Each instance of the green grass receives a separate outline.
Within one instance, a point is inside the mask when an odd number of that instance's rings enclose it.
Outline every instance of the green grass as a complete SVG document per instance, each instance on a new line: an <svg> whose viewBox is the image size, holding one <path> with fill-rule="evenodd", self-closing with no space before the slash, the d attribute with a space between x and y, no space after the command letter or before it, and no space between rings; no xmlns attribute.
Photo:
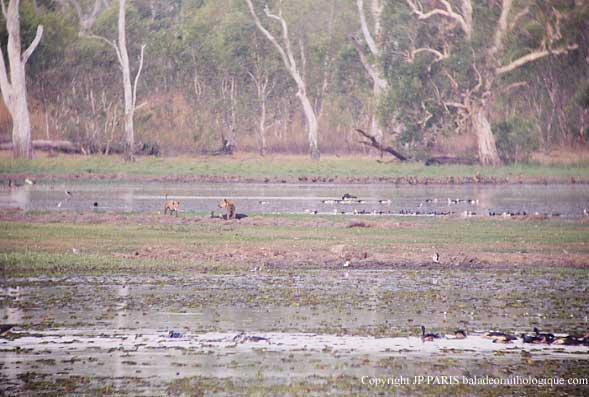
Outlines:
<svg viewBox="0 0 589 397"><path fill-rule="evenodd" d="M522 253L551 255L558 259L564 251L571 254L587 255L589 248L589 224L563 221L507 221L444 219L432 219L398 220L398 226L359 228L345 228L351 219L324 217L322 223L316 227L309 227L309 218L298 216L282 216L273 218L286 222L284 226L267 225L262 222L271 216L262 216L255 224L201 223L174 225L149 224L145 225L128 225L53 223L41 224L32 223L0 222L0 267L6 271L44 271L52 269L61 271L104 270L120 270L146 271L153 269L180 270L184 268L200 268L206 266L227 270L240 267L239 263L225 263L206 258L202 253L222 253L226 250L258 252L268 249L281 251L302 257L313 252L328 252L334 246L340 244L358 252L384 253L391 252L415 253L430 252L432 248L473 257L486 253ZM151 247L161 253L159 260L143 257L134 258L134 253ZM168 248L185 255L166 255ZM241 262L241 268L250 264ZM369 221L377 226L379 221Z"/></svg>
<svg viewBox="0 0 589 397"><path fill-rule="evenodd" d="M325 157L319 161L312 161L307 156L247 157L179 157L166 158L140 157L133 163L126 163L116 156L67 156L63 155L52 158L40 156L31 161L13 159L6 156L0 157L0 174L5 173L59 174L78 173L105 174L122 173L130 175L161 176L167 175L188 176L210 175L217 176L270 177L327 176L363 177L368 176L410 176L427 177L474 176L477 171L483 176L506 177L543 177L550 178L589 177L589 164L583 163L571 166L557 165L515 165L499 167L464 166L462 165L427 167L420 163L378 163L374 157Z"/></svg>

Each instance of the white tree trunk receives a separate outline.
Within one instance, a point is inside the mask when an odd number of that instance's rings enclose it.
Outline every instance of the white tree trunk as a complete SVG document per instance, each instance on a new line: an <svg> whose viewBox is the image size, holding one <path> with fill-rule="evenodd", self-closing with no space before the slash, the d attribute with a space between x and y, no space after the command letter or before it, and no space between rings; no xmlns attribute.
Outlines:
<svg viewBox="0 0 589 397"><path fill-rule="evenodd" d="M377 109L383 94L388 90L388 83L384 77L377 61L371 61L369 56L365 52L359 40L353 39L357 51L360 57L362 63L373 84L373 106L370 125L369 132L382 146L384 139L384 133L378 121L377 114ZM381 26L380 21L382 10L382 4L377 0L372 0L371 9L374 22L374 39L368 26L365 14L363 0L357 0L357 5L363 37L373 59L379 57L380 51L378 44L380 37Z"/></svg>
<svg viewBox="0 0 589 397"><path fill-rule="evenodd" d="M134 152L134 130L133 119L135 107L133 99L133 90L132 86L129 60L126 41L126 11L125 13L126 0L119 0L118 33L118 46L120 54L120 62L123 75L124 101L125 110L124 123L125 128L124 137L125 141L124 146L124 155L125 161L135 161Z"/></svg>
<svg viewBox="0 0 589 397"><path fill-rule="evenodd" d="M12 131L13 154L15 158L21 158L32 159L33 153L30 117L27 101L26 78L25 67L28 59L38 45L43 33L43 27L39 25L34 39L28 49L21 54L20 22L19 7L20 0L11 0L7 10L4 1L2 1L2 11L6 20L6 26L8 34L8 40L7 49L10 73L9 79L4 57L4 53L0 50L0 87L3 99L12 119L13 124Z"/></svg>
<svg viewBox="0 0 589 397"><path fill-rule="evenodd" d="M306 85L302 74L300 73L291 48L290 39L288 35L288 27L279 9L278 15L271 14L267 8L265 10L266 15L280 23L282 30L283 45L279 44L275 37L266 29L264 28L255 11L251 0L245 0L248 6L257 27L277 49L287 70L295 82L298 89L297 96L301 102L307 122L308 137L310 150L311 159L320 160L320 153L318 145L318 123L315 111L309 98L306 91ZM301 51L305 50L301 45Z"/></svg>
<svg viewBox="0 0 589 397"><path fill-rule="evenodd" d="M477 138L479 161L482 165L492 165L494 166L502 164L498 154L495 140L488 117L487 110L484 105L476 105L472 112L471 121L473 130Z"/></svg>
<svg viewBox="0 0 589 397"><path fill-rule="evenodd" d="M265 156L266 152L266 98L265 96L261 98L261 105L259 121L258 136L258 144L259 152L261 156Z"/></svg>
<svg viewBox="0 0 589 397"><path fill-rule="evenodd" d="M297 94L303 106L304 113L306 117L308 130L308 138L311 158L315 160L320 160L320 154L318 144L318 122L311 102L305 92L300 90L300 87Z"/></svg>
<svg viewBox="0 0 589 397"><path fill-rule="evenodd" d="M17 94L16 100L10 111L13 123L12 135L13 151L13 156L16 158L21 158L32 159L33 153L30 118L27 101L26 90L23 83L22 87Z"/></svg>
<svg viewBox="0 0 589 397"><path fill-rule="evenodd" d="M118 42L112 41L102 36L86 33L84 29L92 27L87 23L82 23L81 35L100 40L107 43L115 50L123 76L124 104L124 159L127 161L135 161L134 150L134 126L133 119L135 111L144 104L137 106L137 87L143 64L145 44L141 45L139 64L137 73L133 82L131 80L130 63L127 49L126 36L126 14L125 10L126 4L126 0L119 0L118 29ZM81 19L83 18L79 4L74 0L70 0L73 4L77 4L78 13ZM99 0L96 0L96 2L93 14L97 13L100 8L98 5Z"/></svg>

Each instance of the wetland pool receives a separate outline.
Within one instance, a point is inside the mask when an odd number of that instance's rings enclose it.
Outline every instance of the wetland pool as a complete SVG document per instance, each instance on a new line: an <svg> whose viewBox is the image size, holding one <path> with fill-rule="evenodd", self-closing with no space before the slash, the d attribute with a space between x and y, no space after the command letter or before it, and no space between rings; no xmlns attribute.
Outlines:
<svg viewBox="0 0 589 397"><path fill-rule="evenodd" d="M368 385L366 379L395 376L504 376L589 378L589 347L523 344L520 338L512 344L496 344L480 336L486 330L499 330L517 335L530 332L535 325L545 332L582 334L588 330L589 290L584 270L508 269L431 269L373 270L355 269L288 271L273 270L225 274L182 272L156 275L144 274L74 275L59 277L5 277L0 290L0 317L16 327L0 336L0 391L8 395L34 395L42 389L68 393L155 395L192 395L196 393L230 395L339 395L383 393L395 395L475 395L506 395L505 389L457 385L446 390L423 384L381 389ZM551 389L547 395L587 395L589 385L577 385ZM421 342L419 325L448 336L432 342ZM513 395L538 395L537 386L519 388ZM462 341L451 337L456 328L466 329L469 335ZM169 337L172 329L180 337Z"/></svg>
<svg viewBox="0 0 589 397"><path fill-rule="evenodd" d="M0 190L0 208L20 208L26 211L33 210L51 211L70 210L80 211L99 210L118 212L157 212L163 210L162 203L166 195L181 202L181 212L209 213L213 211L221 212L217 205L220 199L229 198L237 202L239 213L337 213L398 214L423 215L471 212L477 215L500 214L504 212L555 215L567 218L578 218L584 209L589 207L589 185L524 185L520 184L498 185L435 185L401 186L386 184L365 185L357 184L284 184L236 183L158 183L154 182L138 183L68 182L64 183L44 183ZM358 200L338 202L345 193L357 196Z"/></svg>

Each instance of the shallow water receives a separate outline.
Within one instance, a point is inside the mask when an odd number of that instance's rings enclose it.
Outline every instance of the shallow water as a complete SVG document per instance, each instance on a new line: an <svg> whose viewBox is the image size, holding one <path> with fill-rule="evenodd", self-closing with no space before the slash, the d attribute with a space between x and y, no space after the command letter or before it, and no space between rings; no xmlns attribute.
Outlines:
<svg viewBox="0 0 589 397"><path fill-rule="evenodd" d="M544 331L558 333L582 333L587 331L589 290L583 274L573 270L545 271L523 270L404 270L310 270L303 273L276 271L247 272L243 274L217 275L194 273L16 278L6 278L0 290L0 316L4 322L17 324L12 333L0 336L1 389L10 394L24 394L37 384L30 379L56 382L63 377L85 379L82 388L97 387L108 378L117 390L149 395L166 394L168 385L176 380L197 378L217 382L229 379L249 387L264 387L291 382L332 382L333 377L342 377L358 384L362 376L461 374L499 375L507 369L518 375L569 376L589 372L589 347L525 345L520 340L505 346L480 337L485 330L499 330L518 335L537 326ZM456 328L465 328L470 335L464 340L445 338L429 343L419 339L421 323L430 331L451 335ZM269 341L232 340L241 330L251 335L266 337ZM170 329L182 333L181 338L168 338Z"/></svg>
<svg viewBox="0 0 589 397"><path fill-rule="evenodd" d="M239 213L300 213L316 211L320 213L351 213L355 211L368 213L424 215L431 214L473 212L477 215L487 215L491 212L499 214L506 212L532 214L536 212L565 217L579 217L583 209L589 207L589 185L438 185L402 186L378 184L374 185L281 184L189 183L166 184L160 183L115 183L70 182L64 183L27 185L10 190L0 190L0 208L12 208L17 207L27 210L103 210L119 212L155 212L163 210L162 203L166 193L172 199L181 200L181 211L205 213L212 211L221 212L217 205L220 198L229 198L237 202ZM356 196L363 202L335 203L346 193ZM474 205L462 200L474 200ZM71 197L64 192L69 190Z"/></svg>

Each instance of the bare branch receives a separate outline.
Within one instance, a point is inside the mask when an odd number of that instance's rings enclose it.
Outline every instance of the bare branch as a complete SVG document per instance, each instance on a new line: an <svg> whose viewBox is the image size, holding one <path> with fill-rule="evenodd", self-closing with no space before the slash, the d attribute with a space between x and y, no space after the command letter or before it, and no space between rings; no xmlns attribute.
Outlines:
<svg viewBox="0 0 589 397"><path fill-rule="evenodd" d="M80 32L80 36L83 37L95 39L102 41L106 43L115 49L116 54L120 65L122 65L122 59L121 54L117 45L114 41L111 41L106 38L105 37L93 34L89 34L82 32Z"/></svg>
<svg viewBox="0 0 589 397"><path fill-rule="evenodd" d="M373 15L374 23L374 37L375 35L377 39L377 41L381 34L381 17L384 6L381 2L381 0L372 0L371 6L371 10Z"/></svg>
<svg viewBox="0 0 589 397"><path fill-rule="evenodd" d="M137 89L138 81L142 70L144 57L144 50L147 44L143 44L141 47L140 57L140 61L137 73L135 77L133 89L133 94L132 105L134 109L138 108L134 106L136 105Z"/></svg>
<svg viewBox="0 0 589 397"><path fill-rule="evenodd" d="M481 74L476 65L476 62L473 62L472 66L474 70L477 75L477 85L470 91L472 92L476 92L482 87L483 83L483 78ZM473 60L475 55L474 52L474 48L473 51Z"/></svg>
<svg viewBox="0 0 589 397"><path fill-rule="evenodd" d="M306 79L306 75L305 77L306 72L307 60L305 54L305 49L304 44L302 38L299 38L299 48L301 60L301 76L305 81Z"/></svg>
<svg viewBox="0 0 589 397"><path fill-rule="evenodd" d="M578 44L570 44L570 45L552 49L544 49L535 51L525 55L506 65L500 67L496 70L497 75L502 75L506 73L510 72L530 62L532 62L550 55L558 55L567 53L578 49Z"/></svg>
<svg viewBox="0 0 589 397"><path fill-rule="evenodd" d="M502 6L501 13L496 26L493 44L493 47L489 51L490 56L494 56L498 53L503 49L503 41L505 36L507 32L508 26L507 24L508 16L511 10L512 4L512 0L502 0Z"/></svg>
<svg viewBox="0 0 589 397"><path fill-rule="evenodd" d="M44 26L40 25L37 28L36 35L34 39L30 45L25 51L22 55L21 59L23 64L26 64L29 58L34 51L38 45L42 37L43 33L43 27Z"/></svg>
<svg viewBox="0 0 589 397"><path fill-rule="evenodd" d="M135 111L140 109L146 106L149 103L146 101L144 102L143 102L139 105L134 108Z"/></svg>
<svg viewBox="0 0 589 397"><path fill-rule="evenodd" d="M424 102L422 100L421 104L421 108L425 114L424 118L422 120L418 120L417 123L418 124L425 128L425 127L427 123L433 116L433 115L426 107Z"/></svg>
<svg viewBox="0 0 589 397"><path fill-rule="evenodd" d="M12 94L12 86L8 79L7 69L4 58L4 53L0 48L0 88L2 96L6 105L10 106Z"/></svg>
<svg viewBox="0 0 589 397"><path fill-rule="evenodd" d="M427 48L425 47L423 48L414 49L407 55L407 59L409 63L413 63L415 59L415 56L423 52L431 53L435 56L436 60L436 61L440 61L449 57L449 53L447 47L444 48L444 52L443 53L437 50L431 48Z"/></svg>
<svg viewBox="0 0 589 397"><path fill-rule="evenodd" d="M450 101L448 101L444 102L444 105L447 106L461 109L468 110L469 108L468 106L462 103Z"/></svg>
<svg viewBox="0 0 589 397"><path fill-rule="evenodd" d="M107 9L108 4L101 0L95 0L94 6L92 10L88 15L84 15L82 8L78 0L57 0L64 7L70 4L72 5L76 13L79 20L80 26L80 31L87 31L91 29L95 23L97 15L101 11L103 7Z"/></svg>
<svg viewBox="0 0 589 397"><path fill-rule="evenodd" d="M529 6L526 6L525 8L521 10L518 14L515 15L508 27L508 32L512 32L514 30L518 23L521 18L525 16L529 13Z"/></svg>
<svg viewBox="0 0 589 397"><path fill-rule="evenodd" d="M462 15L464 19L465 28L466 28L465 32L468 40L471 37L473 28L473 9L472 5L471 0L462 0Z"/></svg>
<svg viewBox="0 0 589 397"><path fill-rule="evenodd" d="M258 28L268 39L276 48L281 56L287 68L290 68L290 60L286 53L282 47L277 41L275 37L262 25L260 20L255 12L253 5L251 0L245 0L256 25Z"/></svg>
<svg viewBox="0 0 589 397"><path fill-rule="evenodd" d="M357 0L357 5L360 18L361 25L361 29L365 40L371 52L375 56L379 56L379 50L369 30L366 19L364 8L363 0Z"/></svg>
<svg viewBox="0 0 589 397"><path fill-rule="evenodd" d="M282 16L282 10L279 5L278 15L272 14L268 8L265 8L264 11L269 18L277 20L281 25L282 29L282 33L285 49L286 54L288 58L290 67L292 70L296 71L297 68L293 53L290 45L290 41L288 33L288 28L285 20Z"/></svg>
<svg viewBox="0 0 589 397"><path fill-rule="evenodd" d="M469 41L472 33L472 5L470 0L463 0L462 3L463 12L467 17L467 18L455 11L447 0L439 0L444 5L445 9L437 8L427 12L424 12L422 6L414 0L406 0L413 13L417 15L418 19L425 20L435 16L440 15L451 19L458 23Z"/></svg>
<svg viewBox="0 0 589 397"><path fill-rule="evenodd" d="M368 141L360 141L362 144L374 147L381 151L386 152L392 155L403 162L409 159L398 152L393 148L389 146L385 146L379 143L376 138L372 136L360 129L355 129L359 134L368 139Z"/></svg>
<svg viewBox="0 0 589 397"><path fill-rule="evenodd" d="M513 89L526 86L528 85L528 83L524 81L518 81L520 82L515 82L508 85L501 90L503 91L501 92L506 93L512 90Z"/></svg>
<svg viewBox="0 0 589 397"><path fill-rule="evenodd" d="M256 78L254 74L249 71L247 71L247 73L252 79L256 85L257 87L259 83L258 84L258 79Z"/></svg>
<svg viewBox="0 0 589 397"><path fill-rule="evenodd" d="M450 81L450 82L454 89L457 89L459 86L455 79L454 79L446 69L445 70L444 68L443 73Z"/></svg>
<svg viewBox="0 0 589 397"><path fill-rule="evenodd" d="M356 37L352 36L351 38L355 46L360 57L361 62L377 88L383 90L388 87L388 82L380 76L380 74L376 68L367 58L363 50L363 46Z"/></svg>

